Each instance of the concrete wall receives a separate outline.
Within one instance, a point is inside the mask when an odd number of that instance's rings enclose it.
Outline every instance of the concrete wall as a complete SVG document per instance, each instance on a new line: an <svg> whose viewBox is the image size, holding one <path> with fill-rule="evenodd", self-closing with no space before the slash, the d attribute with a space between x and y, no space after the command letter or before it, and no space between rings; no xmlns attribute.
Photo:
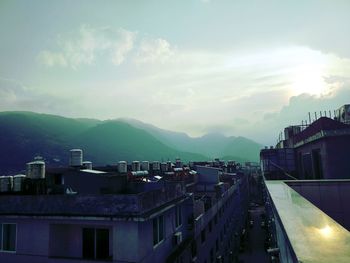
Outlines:
<svg viewBox="0 0 350 263"><path fill-rule="evenodd" d="M299 263L292 248L288 239L287 235L281 225L279 219L275 215L275 230L277 241L277 246L280 250L279 257L281 263Z"/></svg>
<svg viewBox="0 0 350 263"><path fill-rule="evenodd" d="M350 157L350 136L334 136L332 137L328 137L312 142L308 143L296 148L296 157L298 164L298 172L300 176L300 179L307 179L302 176L302 171L299 158L299 154L305 154L309 153L312 154L312 150L316 150L319 149L321 154L323 173L323 179L350 179L350 167L349 163Z"/></svg>
<svg viewBox="0 0 350 263"><path fill-rule="evenodd" d="M219 183L219 171L221 171L221 169L217 168L201 166L197 166L198 179L198 183L201 184L215 184Z"/></svg>
<svg viewBox="0 0 350 263"><path fill-rule="evenodd" d="M54 257L82 258L82 229L79 225L59 224L54 224L50 226L50 237L49 250L49 256Z"/></svg>
<svg viewBox="0 0 350 263"><path fill-rule="evenodd" d="M73 191L77 191L80 194L90 194L111 193L118 193L126 189L126 176L114 176L103 174L96 174L87 172L73 171L69 171L63 175L64 181L64 186L72 188Z"/></svg>
<svg viewBox="0 0 350 263"><path fill-rule="evenodd" d="M78 220L68 219L36 219L12 217L0 217L0 223L16 223L17 225L16 252L0 252L0 262L5 262L9 263L16 262L36 263L47 262L87 262L82 259L82 227L101 228L110 228L110 246L109 250L111 256L113 252L113 233L111 230L115 222L105 221Z"/></svg>
<svg viewBox="0 0 350 263"><path fill-rule="evenodd" d="M348 230L350 231L350 212L349 208L350 192L350 180L344 180L339 181L334 180L330 181L314 181L288 182L288 185L320 209L331 217Z"/></svg>

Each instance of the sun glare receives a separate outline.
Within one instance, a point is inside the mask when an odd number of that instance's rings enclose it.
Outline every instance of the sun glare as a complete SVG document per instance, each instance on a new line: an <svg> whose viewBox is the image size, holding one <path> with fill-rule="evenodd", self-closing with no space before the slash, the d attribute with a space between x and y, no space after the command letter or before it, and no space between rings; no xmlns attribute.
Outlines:
<svg viewBox="0 0 350 263"><path fill-rule="evenodd" d="M298 95L303 93L307 93L313 95L320 95L325 92L327 88L327 84L324 80L323 75L324 73L322 69L319 65L302 65L298 66L292 79L292 87L294 95Z"/></svg>
<svg viewBox="0 0 350 263"><path fill-rule="evenodd" d="M327 74L328 61L326 56L322 54L314 54L310 52L310 53L304 55L297 59L299 63L295 66L291 73L291 84L292 92L295 96L303 93L307 93L313 95L321 95L327 91L327 84L324 79Z"/></svg>
<svg viewBox="0 0 350 263"><path fill-rule="evenodd" d="M333 232L333 231L331 227L327 225L328 226L322 227L324 228L319 229L320 234L324 237L326 238L330 238L332 236Z"/></svg>

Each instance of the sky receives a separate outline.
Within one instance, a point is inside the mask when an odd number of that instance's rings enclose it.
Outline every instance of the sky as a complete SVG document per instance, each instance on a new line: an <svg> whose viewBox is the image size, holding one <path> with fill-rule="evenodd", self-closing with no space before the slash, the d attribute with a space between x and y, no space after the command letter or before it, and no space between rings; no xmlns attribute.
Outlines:
<svg viewBox="0 0 350 263"><path fill-rule="evenodd" d="M195 137L214 132L232 136L245 136L266 145L274 144L280 131L286 126L308 120L308 112L332 111L350 102L350 1L295 0L285 1L184 0L170 1L163 0L137 1L13 1L0 0L0 111L31 111L73 117L81 117L102 119L133 118L166 129L183 132Z"/></svg>

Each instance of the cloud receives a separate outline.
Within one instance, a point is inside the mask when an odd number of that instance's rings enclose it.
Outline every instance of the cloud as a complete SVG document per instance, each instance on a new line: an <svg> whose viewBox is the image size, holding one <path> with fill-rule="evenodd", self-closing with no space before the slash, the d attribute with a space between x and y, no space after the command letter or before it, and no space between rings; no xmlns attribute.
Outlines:
<svg viewBox="0 0 350 263"><path fill-rule="evenodd" d="M153 63L158 62L163 63L165 62L173 56L175 52L174 48L172 48L169 42L164 39L160 38L154 39L147 38L142 40L138 49L138 51L135 59L136 63Z"/></svg>
<svg viewBox="0 0 350 263"><path fill-rule="evenodd" d="M73 99L49 95L49 94L40 92L35 89L30 88L24 85L20 82L16 80L7 78L0 77L0 111L6 111L10 110L17 111L31 111L48 113L59 114L62 110L62 105L64 105L65 110L64 114L67 115L72 112L72 107L69 105L77 105L76 101L72 98Z"/></svg>
<svg viewBox="0 0 350 263"><path fill-rule="evenodd" d="M119 41L115 41L113 48L113 52L112 61L115 65L119 65L122 64L125 59L126 55L133 49L136 36L135 32L128 31L124 29L119 29L118 32L120 36L120 40Z"/></svg>
<svg viewBox="0 0 350 263"><path fill-rule="evenodd" d="M96 62L96 56L105 56L110 57L111 62L116 65L119 65L123 63L127 55L133 48L135 38L137 33L123 29L124 28L114 29L110 27L99 28L95 28L83 25L74 36L59 37L57 41L57 51L45 50L41 51L38 56L38 61L49 67L57 66L64 67L69 67L73 69L76 69L83 65L90 65Z"/></svg>
<svg viewBox="0 0 350 263"><path fill-rule="evenodd" d="M283 131L284 128L290 125L299 125L306 121L309 123L309 117L308 113L310 112L312 121L315 121L315 112L319 118L321 110L323 117L326 110L326 117L330 116L329 112L331 112L331 117L335 116L333 111L345 104L349 104L350 92L350 82L347 78L334 76L329 77L332 81L332 85L336 84L336 88L332 89L329 93L321 96L313 95L304 93L290 98L288 104L284 106L279 110L264 114L262 120L256 121L254 125L249 128L253 131L249 131L250 135L256 128L260 132L256 134L255 138L265 143L274 144L279 132Z"/></svg>

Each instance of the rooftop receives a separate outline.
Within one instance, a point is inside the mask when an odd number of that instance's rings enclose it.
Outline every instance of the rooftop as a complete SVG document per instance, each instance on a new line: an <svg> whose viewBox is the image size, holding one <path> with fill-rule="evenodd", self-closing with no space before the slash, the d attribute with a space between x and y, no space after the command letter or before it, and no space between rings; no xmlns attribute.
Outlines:
<svg viewBox="0 0 350 263"><path fill-rule="evenodd" d="M350 232L344 228L334 220L302 196L297 192L287 185L286 181L266 181L266 185L272 201L275 208L297 258L301 262L316 263L329 262L346 263L350 262Z"/></svg>
<svg viewBox="0 0 350 263"><path fill-rule="evenodd" d="M73 195L4 195L0 196L0 215L34 216L80 216L103 217L123 217L127 216L144 217L153 210L177 199L181 198L185 198L185 187L179 182L173 183L169 182L161 189L154 190L133 194L109 194L103 195L97 194L81 195L79 194Z"/></svg>

